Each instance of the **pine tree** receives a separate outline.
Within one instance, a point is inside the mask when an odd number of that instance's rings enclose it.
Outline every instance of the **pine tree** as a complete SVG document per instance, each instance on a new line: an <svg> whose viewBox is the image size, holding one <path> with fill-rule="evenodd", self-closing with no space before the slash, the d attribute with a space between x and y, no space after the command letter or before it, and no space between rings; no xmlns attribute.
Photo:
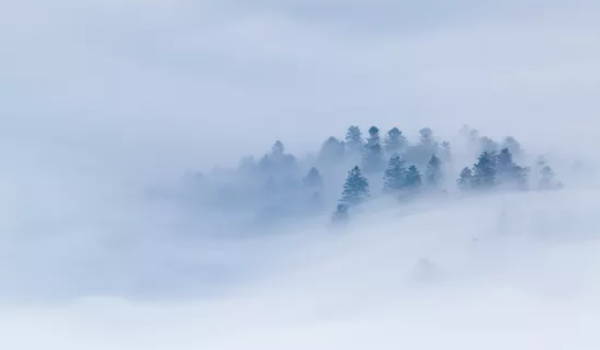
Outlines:
<svg viewBox="0 0 600 350"><path fill-rule="evenodd" d="M400 130L396 127L395 127L388 131L387 136L385 140L385 150L389 155L393 155L399 153L406 147L407 143L406 139Z"/></svg>
<svg viewBox="0 0 600 350"><path fill-rule="evenodd" d="M363 161L363 166L366 172L374 172L379 171L383 168L384 162L382 149L380 144L379 129L374 126L369 129L369 137L365 146L365 151Z"/></svg>
<svg viewBox="0 0 600 350"><path fill-rule="evenodd" d="M351 206L359 204L365 200L369 195L369 187L368 180L364 177L363 177L360 169L357 165L356 167L349 171L344 187L340 204L344 204L348 206Z"/></svg>
<svg viewBox="0 0 600 350"><path fill-rule="evenodd" d="M388 166L384 174L384 192L392 192L400 190L404 188L406 179L407 171L404 166L404 162L397 155L390 158Z"/></svg>
<svg viewBox="0 0 600 350"><path fill-rule="evenodd" d="M406 188L410 190L415 190L419 188L421 186L422 182L421 176L416 166L412 165L408 169L405 180Z"/></svg>
<svg viewBox="0 0 600 350"><path fill-rule="evenodd" d="M271 172L278 172L280 173L285 172L290 173L295 172L296 168L296 160L294 156L290 154L286 154L284 144L280 141L276 141L272 147L272 149L270 153L263 156L259 163L259 167L262 171Z"/></svg>
<svg viewBox="0 0 600 350"><path fill-rule="evenodd" d="M435 187L439 186L441 182L442 178L442 174L441 161L436 155L433 155L428 163L426 173L426 180L428 185Z"/></svg>
<svg viewBox="0 0 600 350"><path fill-rule="evenodd" d="M481 189L485 189L490 188L494 186L496 182L496 156L492 153L484 152L479 156L478 161L474 166L472 186L474 188Z"/></svg>
<svg viewBox="0 0 600 350"><path fill-rule="evenodd" d="M496 164L497 172L500 173L509 173L512 169L514 165L512 158L512 155L508 148L505 148L501 150L501 151L496 157Z"/></svg>
<svg viewBox="0 0 600 350"><path fill-rule="evenodd" d="M468 167L466 167L461 171L459 179L457 181L459 188L464 191L468 190L472 188L473 176L471 169Z"/></svg>
<svg viewBox="0 0 600 350"><path fill-rule="evenodd" d="M527 175L528 169L520 167L513 162L512 154L508 148L504 148L496 157L496 169L497 179L499 183L508 186L524 189L527 187Z"/></svg>
<svg viewBox="0 0 600 350"><path fill-rule="evenodd" d="M318 170L314 167L312 167L304 178L303 180L303 184L307 187L313 188L317 188L322 186L322 178Z"/></svg>
<svg viewBox="0 0 600 350"><path fill-rule="evenodd" d="M360 128L356 126L350 126L347 132L345 137L346 149L351 153L360 154L363 149L363 143L362 134Z"/></svg>

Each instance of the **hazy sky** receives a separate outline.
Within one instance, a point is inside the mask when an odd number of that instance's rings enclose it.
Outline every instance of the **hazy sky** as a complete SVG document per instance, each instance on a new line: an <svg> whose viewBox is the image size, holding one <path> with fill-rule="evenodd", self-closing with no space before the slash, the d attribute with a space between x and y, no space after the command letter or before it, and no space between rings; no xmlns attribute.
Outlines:
<svg viewBox="0 0 600 350"><path fill-rule="evenodd" d="M0 60L3 98L1 138L5 149L12 145L29 157L48 158L59 154L72 159L87 158L112 167L157 171L168 169L203 168L235 162L242 153L262 153L276 138L282 138L293 152L312 150L329 134L341 135L348 124L391 126L397 125L411 135L424 125L438 127L438 133L452 134L465 122L491 135L535 136L542 146L554 146L559 135L585 143L597 134L597 95L600 78L597 16L600 5L594 1L410 1L339 1L335 0L273 1L191 1L179 0L67 1L23 1L0 4Z"/></svg>

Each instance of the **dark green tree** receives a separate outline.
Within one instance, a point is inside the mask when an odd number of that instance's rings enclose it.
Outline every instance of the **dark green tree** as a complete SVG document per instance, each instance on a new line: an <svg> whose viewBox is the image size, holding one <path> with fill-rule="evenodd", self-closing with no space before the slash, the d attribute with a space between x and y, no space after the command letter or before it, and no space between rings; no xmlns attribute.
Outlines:
<svg viewBox="0 0 600 350"><path fill-rule="evenodd" d="M349 171L344 187L340 204L344 204L350 207L359 204L368 198L369 194L369 186L368 181L362 174L360 169L357 165L356 167Z"/></svg>
<svg viewBox="0 0 600 350"><path fill-rule="evenodd" d="M496 158L493 153L483 152L479 157L477 162L474 166L473 176L472 181L472 187L476 189L488 189L494 186L496 182Z"/></svg>

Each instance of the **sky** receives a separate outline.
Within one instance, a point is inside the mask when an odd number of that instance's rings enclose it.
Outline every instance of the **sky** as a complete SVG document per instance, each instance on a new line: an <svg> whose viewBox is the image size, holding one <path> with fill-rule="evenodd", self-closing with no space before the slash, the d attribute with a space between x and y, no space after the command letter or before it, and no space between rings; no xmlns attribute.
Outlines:
<svg viewBox="0 0 600 350"><path fill-rule="evenodd" d="M341 240L316 223L302 225L281 236L218 242L179 229L191 214L169 205L144 200L149 188L173 186L187 173L235 165L243 155L263 155L278 138L297 156L316 151L328 136L342 137L348 125L398 127L415 141L419 129L428 125L442 138L453 138L465 123L492 137L516 136L530 152L580 161L591 168L598 166L600 62L600 5L597 1L519 0L494 1L234 0L26 0L0 2L0 241L1 275L0 328L13 331L1 343L13 349L57 348L74 350L92 342L100 349L238 349L242 346L272 348L396 348L400 344L416 349L454 348L597 349L590 324L597 323L598 291L595 226L597 179L565 178L569 188L559 193L499 196L459 205L420 203L394 210L380 203ZM414 270L431 268L442 280L413 281ZM187 267L200 265L204 268L191 274L197 283L186 280ZM194 227L200 231L217 230L207 221Z"/></svg>
<svg viewBox="0 0 600 350"><path fill-rule="evenodd" d="M307 152L329 135L341 135L348 124L397 126L411 134L426 125L451 134L467 123L491 135L529 136L533 129L542 148L555 145L557 137L577 138L588 146L597 134L594 127L579 126L595 122L596 93L599 79L596 17L600 8L595 1L457 1L449 4L439 1L254 1L250 3L234 1L32 1L2 4L2 75L4 91L2 140L30 157L47 158L46 151L69 157L90 158L139 171L173 169L172 177L183 168L202 169L235 163L242 153L260 154L276 139L282 139L293 152ZM513 126L516 121L527 128Z"/></svg>

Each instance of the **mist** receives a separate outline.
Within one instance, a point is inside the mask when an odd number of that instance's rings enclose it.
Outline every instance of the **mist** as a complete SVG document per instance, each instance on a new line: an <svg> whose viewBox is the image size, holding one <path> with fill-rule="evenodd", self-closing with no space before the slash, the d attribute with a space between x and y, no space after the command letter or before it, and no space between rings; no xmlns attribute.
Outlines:
<svg viewBox="0 0 600 350"><path fill-rule="evenodd" d="M592 1L469 1L445 2L339 1L113 1L24 1L0 4L0 76L2 80L0 112L0 308L0 345L12 349L338 349L442 349L596 349L599 299L597 214L600 189L597 152L600 133L597 97L600 82L598 4ZM479 180L459 181L466 166L476 175L484 151L497 163L504 149L510 149L509 172L497 173L492 187ZM369 185L366 198L342 192L352 167L358 166ZM411 164L421 176L420 186L393 185L390 160L397 154L403 182ZM347 135L350 125L362 131L360 147L353 149ZM400 146L391 144L389 131L396 127L401 131ZM434 154L441 162L439 179L430 169Z"/></svg>

